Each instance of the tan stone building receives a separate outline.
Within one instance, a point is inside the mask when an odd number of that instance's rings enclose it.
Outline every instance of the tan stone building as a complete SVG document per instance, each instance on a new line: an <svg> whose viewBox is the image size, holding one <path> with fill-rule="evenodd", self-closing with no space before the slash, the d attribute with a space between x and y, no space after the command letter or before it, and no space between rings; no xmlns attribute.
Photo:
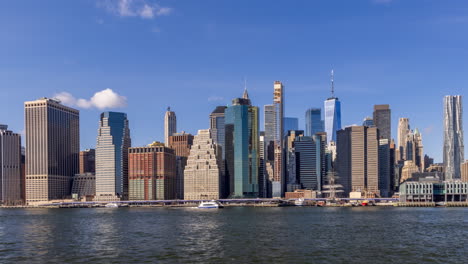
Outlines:
<svg viewBox="0 0 468 264"><path fill-rule="evenodd" d="M201 199L219 199L223 187L222 174L220 170L222 159L221 148L213 142L213 140L210 135L210 130L199 130L194 139L187 162L184 173L184 200Z"/></svg>
<svg viewBox="0 0 468 264"><path fill-rule="evenodd" d="M25 102L26 157L26 202L33 202L45 201L55 199L63 199L70 196L72 179L79 169L79 111L75 109L62 105L59 100L43 98L35 101Z"/></svg>
<svg viewBox="0 0 468 264"><path fill-rule="evenodd" d="M176 133L169 137L169 148L173 149L175 153L176 157L176 183L175 190L177 199L184 199L184 170L187 163L187 160L190 153L190 149L193 143L193 135L183 132L181 133Z"/></svg>
<svg viewBox="0 0 468 264"><path fill-rule="evenodd" d="M461 180L464 182L468 182L468 160L465 161L465 162L461 164Z"/></svg>
<svg viewBox="0 0 468 264"><path fill-rule="evenodd" d="M412 160L408 160L404 162L404 167L403 165L400 181L400 183L402 183L411 178L413 173L420 172L419 168Z"/></svg>

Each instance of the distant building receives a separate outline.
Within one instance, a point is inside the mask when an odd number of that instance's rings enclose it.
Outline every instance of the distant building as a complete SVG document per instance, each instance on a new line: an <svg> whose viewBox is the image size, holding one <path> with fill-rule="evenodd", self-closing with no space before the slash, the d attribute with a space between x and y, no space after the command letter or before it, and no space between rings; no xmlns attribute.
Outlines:
<svg viewBox="0 0 468 264"><path fill-rule="evenodd" d="M285 172L284 167L283 151L284 129L284 99L285 101L284 92L284 85L279 81L275 81L274 84L273 100L273 104L275 108L275 117L274 158L274 168L272 185L272 197L283 197L284 193L286 184L284 176Z"/></svg>
<svg viewBox="0 0 468 264"><path fill-rule="evenodd" d="M265 146L266 148L265 139L265 133L262 131L260 131L259 144L259 171L258 175L259 183L259 197L262 198L267 198L268 196L268 175L266 171L265 156Z"/></svg>
<svg viewBox="0 0 468 264"><path fill-rule="evenodd" d="M463 115L462 106L462 97L459 95L455 96L444 96L444 142L443 155L445 171L445 180L455 180L461 178L461 173L460 166L464 159L464 145L462 120L463 122L462 113Z"/></svg>
<svg viewBox="0 0 468 264"><path fill-rule="evenodd" d="M88 149L84 151L80 151L79 156L79 174L91 173L95 173L95 149Z"/></svg>
<svg viewBox="0 0 468 264"><path fill-rule="evenodd" d="M287 183L286 190L287 192L291 192L297 189L301 189L299 178L297 176L297 170L296 152L295 148L294 143L297 137L301 137L304 136L304 132L301 130L289 130L286 137L285 142L285 163L286 185Z"/></svg>
<svg viewBox="0 0 468 264"><path fill-rule="evenodd" d="M77 174L73 177L72 192L71 190L72 197L74 196L79 199L82 197L91 196L95 196L96 192L96 178L94 173L88 172L86 173L81 174Z"/></svg>
<svg viewBox="0 0 468 264"><path fill-rule="evenodd" d="M428 172L436 172L434 171L440 172L444 172L444 168L443 164L437 163L433 164L431 164L427 169Z"/></svg>
<svg viewBox="0 0 468 264"><path fill-rule="evenodd" d="M298 181L301 185L303 189L307 189L316 191L320 192L322 187L321 168L321 146L320 141L317 135L312 136L314 137L299 136L295 138L294 145L296 161L296 172Z"/></svg>
<svg viewBox="0 0 468 264"><path fill-rule="evenodd" d="M9 205L22 204L22 187L21 185L22 181L21 177L22 175L21 171L22 167L21 160L21 139L20 135L8 130L6 125L0 125L0 204L5 204Z"/></svg>
<svg viewBox="0 0 468 264"><path fill-rule="evenodd" d="M366 117L365 119L364 117L363 124L361 125L365 126L370 127L374 126L374 120L370 117Z"/></svg>
<svg viewBox="0 0 468 264"><path fill-rule="evenodd" d="M166 113L165 112L164 125L164 133L165 139L164 143L165 143L167 147L169 144L169 137L173 135L173 134L177 132L177 123L176 116L175 112L171 111L170 107L168 107Z"/></svg>
<svg viewBox="0 0 468 264"><path fill-rule="evenodd" d="M251 102L245 90L243 97L234 99L231 106L228 107L225 112L225 154L227 166L226 171L228 180L229 197L258 197L258 178L259 156L259 130L258 125L259 119L257 107L251 105Z"/></svg>
<svg viewBox="0 0 468 264"><path fill-rule="evenodd" d="M171 148L175 151L176 159L176 199L184 199L184 170L187 163L187 160L190 153L190 149L193 143L193 135L183 132L181 133L175 133L169 137L169 148Z"/></svg>
<svg viewBox="0 0 468 264"><path fill-rule="evenodd" d="M338 98L334 94L334 77L332 69L331 78L331 89L332 93L330 98L329 98L324 102L325 118L324 122L325 124L325 131L327 135L327 142L336 141L337 137L336 132L341 129L341 104Z"/></svg>
<svg viewBox="0 0 468 264"><path fill-rule="evenodd" d="M158 144L156 144L145 147L137 147L129 148L128 152L129 160L129 200L166 200L175 199L176 176L175 159L174 150Z"/></svg>
<svg viewBox="0 0 468 264"><path fill-rule="evenodd" d="M319 108L310 108L306 111L305 118L305 136L310 136L314 135L319 132L323 132L325 131L324 126L324 121L322 120L321 113L321 109Z"/></svg>
<svg viewBox="0 0 468 264"><path fill-rule="evenodd" d="M461 169L461 180L464 182L468 182L468 160L463 163L462 162Z"/></svg>
<svg viewBox="0 0 468 264"><path fill-rule="evenodd" d="M117 200L128 200L128 150L131 145L129 122L125 113L115 112L105 112L100 115L99 126L96 149L96 200L110 201Z"/></svg>
<svg viewBox="0 0 468 264"><path fill-rule="evenodd" d="M317 192L315 191L304 189L297 189L291 192L286 192L285 195L285 199L297 199L301 198L306 199L310 199L317 198Z"/></svg>
<svg viewBox="0 0 468 264"><path fill-rule="evenodd" d="M229 182L228 176L225 172L226 165L225 150L225 111L228 106L217 106L210 115L210 128L211 138L213 139L214 143L221 147L222 159L222 163L220 168L223 178L223 182ZM227 184L222 191L221 196L226 197L230 194L227 190Z"/></svg>
<svg viewBox="0 0 468 264"><path fill-rule="evenodd" d="M397 155L396 159L399 160L406 160L406 155L407 137L410 131L409 120L409 118L400 118L399 121L398 128Z"/></svg>
<svg viewBox="0 0 468 264"><path fill-rule="evenodd" d="M428 155L424 155L424 171L426 171L429 167L430 165L434 164L434 159L429 157Z"/></svg>
<svg viewBox="0 0 468 264"><path fill-rule="evenodd" d="M391 135L391 112L390 108L388 104L385 104L381 105L374 105L373 120L374 124L379 130L379 134L381 139L388 139L389 143L392 138Z"/></svg>
<svg viewBox="0 0 468 264"><path fill-rule="evenodd" d="M79 111L75 109L62 105L58 100L46 98L43 98L35 101L25 102L26 148L26 201L30 203L50 200L55 199L63 199L69 197L71 192L71 185L73 176L79 171Z"/></svg>
<svg viewBox="0 0 468 264"><path fill-rule="evenodd" d="M336 167L339 178L339 182L344 186L345 195L351 192L365 192L367 197L370 194L380 195L379 186L379 148L378 131L376 127L351 126L337 132L337 150Z"/></svg>
<svg viewBox="0 0 468 264"><path fill-rule="evenodd" d="M430 178L417 181L408 181L400 185L400 201L403 202L468 202L468 182L456 181L445 181L443 182L436 178Z"/></svg>
<svg viewBox="0 0 468 264"><path fill-rule="evenodd" d="M210 134L210 130L199 130L197 135L195 137L185 169L184 176L185 177L184 196L184 200L194 200L205 199L209 200L222 198L222 192L224 188L224 182L221 170L222 157L221 148L219 145L215 144Z"/></svg>
<svg viewBox="0 0 468 264"><path fill-rule="evenodd" d="M413 173L420 172L419 168L416 165L412 160L408 160L404 162L404 167L403 165L400 181L400 183L402 183L410 179L411 178Z"/></svg>
<svg viewBox="0 0 468 264"><path fill-rule="evenodd" d="M390 141L384 137L379 140L379 161L378 165L379 169L379 187L380 193L382 197L390 197L391 191L391 171L393 166L393 162L391 160L390 145Z"/></svg>
<svg viewBox="0 0 468 264"><path fill-rule="evenodd" d="M288 131L293 130L298 130L298 122L299 124L298 118L290 117L284 117L284 129L283 134L286 135Z"/></svg>

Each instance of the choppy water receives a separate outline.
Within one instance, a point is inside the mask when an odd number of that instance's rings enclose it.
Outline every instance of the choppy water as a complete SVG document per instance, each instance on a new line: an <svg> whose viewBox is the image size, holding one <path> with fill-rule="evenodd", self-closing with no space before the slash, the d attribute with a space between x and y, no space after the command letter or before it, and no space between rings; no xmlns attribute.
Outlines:
<svg viewBox="0 0 468 264"><path fill-rule="evenodd" d="M245 208L210 210L179 208L138 208L52 209L0 209L0 263L7 263L400 263L468 263L468 208L380 208L376 207L342 208L301 208L297 207L281 208Z"/></svg>

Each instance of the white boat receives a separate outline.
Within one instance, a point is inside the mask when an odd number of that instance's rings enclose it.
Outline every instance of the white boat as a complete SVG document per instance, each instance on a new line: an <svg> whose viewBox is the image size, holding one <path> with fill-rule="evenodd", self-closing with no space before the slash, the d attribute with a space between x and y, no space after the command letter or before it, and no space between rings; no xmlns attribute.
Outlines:
<svg viewBox="0 0 468 264"><path fill-rule="evenodd" d="M304 198L300 198L294 201L295 206L303 206L305 201Z"/></svg>
<svg viewBox="0 0 468 264"><path fill-rule="evenodd" d="M104 206L107 208L118 208L119 207L117 203L108 203Z"/></svg>
<svg viewBox="0 0 468 264"><path fill-rule="evenodd" d="M223 207L219 205L216 201L212 200L212 201L205 202L201 202L198 206L198 208L207 209L217 209Z"/></svg>

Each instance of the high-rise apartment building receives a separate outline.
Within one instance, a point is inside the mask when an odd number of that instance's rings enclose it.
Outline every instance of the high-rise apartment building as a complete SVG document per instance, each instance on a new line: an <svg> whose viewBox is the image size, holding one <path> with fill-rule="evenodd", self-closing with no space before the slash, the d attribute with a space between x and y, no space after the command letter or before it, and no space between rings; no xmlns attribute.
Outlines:
<svg viewBox="0 0 468 264"><path fill-rule="evenodd" d="M291 130L298 130L299 122L298 118L290 117L284 117L284 129L283 134L285 135Z"/></svg>
<svg viewBox="0 0 468 264"><path fill-rule="evenodd" d="M379 129L379 134L381 139L388 139L389 143L391 139L391 110L388 104L385 104L381 105L374 105L373 120L374 125Z"/></svg>
<svg viewBox="0 0 468 264"><path fill-rule="evenodd" d="M376 127L351 126L337 132L337 171L340 178L339 182L343 185L345 193L357 191L366 193L366 195L380 195L379 188L379 148L378 131Z"/></svg>
<svg viewBox="0 0 468 264"><path fill-rule="evenodd" d="M128 149L129 163L129 200L167 200L175 198L176 176L176 166L174 150L166 147L162 144L155 143L146 147L134 147Z"/></svg>
<svg viewBox="0 0 468 264"><path fill-rule="evenodd" d="M102 200L109 201L123 199L128 199L128 150L131 146L131 140L130 135L129 122L125 113L115 112L103 112L100 117L96 149L96 200Z"/></svg>
<svg viewBox="0 0 468 264"><path fill-rule="evenodd" d="M258 107L252 106L246 90L242 98L237 98L232 101L232 105L227 108L225 112L225 142L226 172L229 180L226 184L229 191L229 196L234 197L258 197L258 177L259 155L259 131L258 124L259 120L258 111Z"/></svg>
<svg viewBox="0 0 468 264"><path fill-rule="evenodd" d="M324 132L324 121L322 120L321 113L321 109L319 108L310 108L306 111L305 116L305 136L311 136L319 132Z"/></svg>
<svg viewBox="0 0 468 264"><path fill-rule="evenodd" d="M165 145L168 146L169 144L169 137L173 135L173 134L177 132L177 123L176 116L175 112L171 111L170 107L168 107L166 113L165 112L164 125L164 129Z"/></svg>
<svg viewBox="0 0 468 264"><path fill-rule="evenodd" d="M324 103L325 119L324 121L325 125L325 131L327 134L327 143L330 143L332 141L336 141L336 135L337 131L341 129L341 104L339 100L334 93L334 77L332 69L331 78L331 93L332 91L331 97L327 99Z"/></svg>
<svg viewBox="0 0 468 264"><path fill-rule="evenodd" d="M193 143L193 139L194 139L193 135L184 132L180 133L175 133L169 137L169 147L175 151L176 159L176 199L184 199L184 170L187 163L187 160L190 153L190 149Z"/></svg>
<svg viewBox="0 0 468 264"><path fill-rule="evenodd" d="M460 166L464 159L464 148L462 116L463 109L462 108L462 97L459 95L455 96L444 96L444 139L443 156L445 171L445 180L451 180L460 179L461 175Z"/></svg>
<svg viewBox="0 0 468 264"><path fill-rule="evenodd" d="M95 173L95 149L86 149L88 150L80 151L79 156L79 172L80 174L91 173Z"/></svg>
<svg viewBox="0 0 468 264"><path fill-rule="evenodd" d="M396 157L397 161L402 160L406 160L406 151L407 139L409 132L410 134L409 118L401 118L399 119L398 130L398 137L397 142Z"/></svg>
<svg viewBox="0 0 468 264"><path fill-rule="evenodd" d="M266 146L265 141L265 135L264 131L260 131L259 142L259 174L258 172L259 196L261 198L267 198L268 196L268 175L266 171L265 150Z"/></svg>
<svg viewBox="0 0 468 264"><path fill-rule="evenodd" d="M184 200L205 199L209 200L222 198L222 192L224 188L224 183L221 170L222 157L221 148L219 145L215 144L212 138L212 133L208 130L199 130L197 135L195 137L192 148L191 148L184 174L185 179L184 192Z"/></svg>
<svg viewBox="0 0 468 264"><path fill-rule="evenodd" d="M0 125L0 204L14 205L22 203L21 168L21 139L20 135L8 130L6 125Z"/></svg>
<svg viewBox="0 0 468 264"><path fill-rule="evenodd" d="M286 184L284 177L284 163L283 156L284 124L284 88L283 84L279 81L275 81L274 84L273 102L275 114L274 113L275 119L274 146L274 172L272 184L272 197L282 197L284 193L284 189Z"/></svg>
<svg viewBox="0 0 468 264"><path fill-rule="evenodd" d="M47 98L44 98L34 101L25 102L26 147L26 201L30 203L50 200L55 199L62 199L70 196L72 177L79 171L79 111L75 109L62 105L58 100Z"/></svg>

